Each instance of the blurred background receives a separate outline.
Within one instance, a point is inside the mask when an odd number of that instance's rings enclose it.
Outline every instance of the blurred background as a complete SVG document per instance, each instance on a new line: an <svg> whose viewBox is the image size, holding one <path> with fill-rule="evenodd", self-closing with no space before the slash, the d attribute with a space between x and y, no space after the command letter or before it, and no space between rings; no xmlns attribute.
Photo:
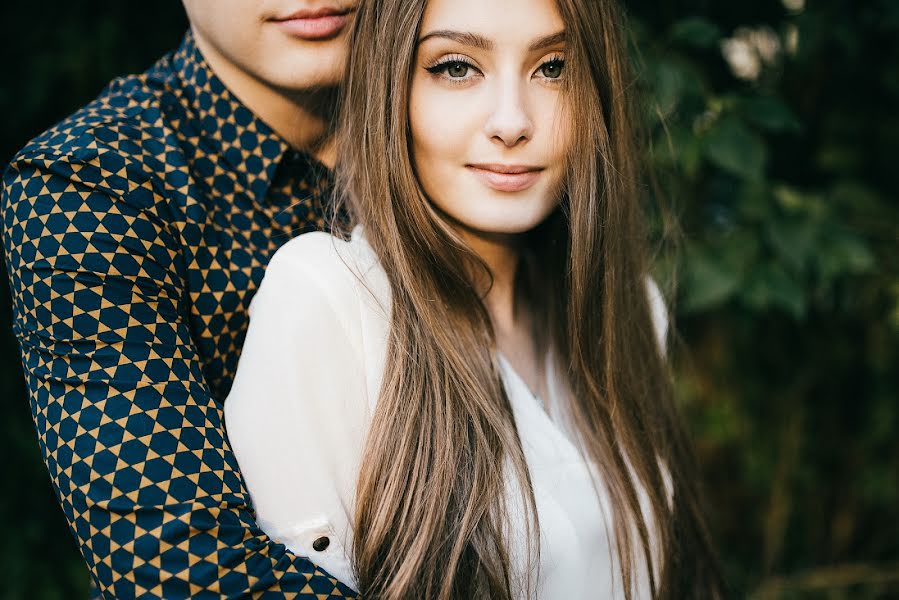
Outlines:
<svg viewBox="0 0 899 600"><path fill-rule="evenodd" d="M750 3L697 0L623 0L630 13L638 88L646 92L647 152L657 184L646 189L669 209L657 215L657 231L678 234L659 256L656 275L666 286L680 340L672 355L679 399L698 449L710 503L709 517L735 596L765 599L899 599L899 164L899 0L758 0ZM6 164L26 141L94 97L116 75L141 71L180 41L187 24L179 1L134 3L108 0L78 3L50 0L38 3L3 3L0 13L4 78L0 88L0 163ZM57 503L40 456L23 383L18 348L12 334L8 286L0 282L0 448L6 474L0 484L0 600L86 598L88 576Z"/></svg>

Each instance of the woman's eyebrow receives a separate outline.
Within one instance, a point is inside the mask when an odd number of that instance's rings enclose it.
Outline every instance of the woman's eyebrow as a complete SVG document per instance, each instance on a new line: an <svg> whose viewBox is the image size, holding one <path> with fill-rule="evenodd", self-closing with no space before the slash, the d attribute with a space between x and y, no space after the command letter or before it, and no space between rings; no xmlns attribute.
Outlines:
<svg viewBox="0 0 899 600"><path fill-rule="evenodd" d="M436 30L425 35L418 40L419 45L429 39L438 37L452 40L462 44L483 50L492 50L494 46L492 41L481 35L469 32L461 32L449 30Z"/></svg>
<svg viewBox="0 0 899 600"><path fill-rule="evenodd" d="M566 32L564 30L548 35L538 39L529 46L529 51L534 51L541 50L550 46L552 46L565 41L566 37Z"/></svg>
<svg viewBox="0 0 899 600"><path fill-rule="evenodd" d="M449 30L435 30L421 37L418 41L419 45L432 38L445 38L468 46L487 51L492 50L494 46L493 42L489 39L481 35L470 32L464 32ZM567 33L563 30L558 32L539 38L530 45L528 51L534 51L541 50L545 48L565 41Z"/></svg>

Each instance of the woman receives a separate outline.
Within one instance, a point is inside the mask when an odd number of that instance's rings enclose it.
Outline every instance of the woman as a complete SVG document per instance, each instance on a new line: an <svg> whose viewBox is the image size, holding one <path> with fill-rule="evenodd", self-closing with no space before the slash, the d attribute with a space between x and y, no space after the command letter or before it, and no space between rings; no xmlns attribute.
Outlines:
<svg viewBox="0 0 899 600"><path fill-rule="evenodd" d="M227 429L263 530L370 598L576 598L713 597L717 592L716 568L702 519L686 440L674 408L663 356L665 317L657 292L648 280L629 118L619 14L610 0L365 0L357 16L344 100L338 171L354 228L348 242L320 233L301 236L276 253L251 309L251 325L226 412Z"/></svg>

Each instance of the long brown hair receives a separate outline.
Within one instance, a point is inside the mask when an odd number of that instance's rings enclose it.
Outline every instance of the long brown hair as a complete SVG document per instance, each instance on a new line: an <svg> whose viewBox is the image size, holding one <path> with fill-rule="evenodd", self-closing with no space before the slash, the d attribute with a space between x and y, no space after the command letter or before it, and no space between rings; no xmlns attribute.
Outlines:
<svg viewBox="0 0 899 600"><path fill-rule="evenodd" d="M532 562L536 562L538 524L529 474L510 407L500 379L491 323L471 273L486 268L429 202L415 174L410 153L408 102L419 29L427 0L365 0L360 3L353 33L338 140L338 196L346 203L353 222L364 224L366 237L386 271L392 290L392 312L383 383L362 459L355 506L353 561L361 594L368 598L513 598L518 582L509 549L509 500L504 491L510 477L517 481L528 516L526 537ZM690 447L674 406L669 373L654 334L646 291L647 247L637 183L638 174L622 16L613 0L557 0L567 33L565 102L578 131L568 161L560 209L527 237L531 248L520 286L547 317L545 340L553 345L572 392L568 409L586 457L597 464L612 507L613 537L627 599L633 597L636 561L645 561L654 598L713 597L720 589L717 565L704 525Z"/></svg>

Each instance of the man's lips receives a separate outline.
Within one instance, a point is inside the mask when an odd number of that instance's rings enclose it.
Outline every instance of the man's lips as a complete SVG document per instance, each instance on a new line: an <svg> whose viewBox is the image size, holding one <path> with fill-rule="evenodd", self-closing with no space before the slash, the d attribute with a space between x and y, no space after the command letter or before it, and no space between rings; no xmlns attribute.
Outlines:
<svg viewBox="0 0 899 600"><path fill-rule="evenodd" d="M521 191L532 186L539 178L543 168L539 167L523 165L489 164L470 164L465 166L486 185L498 191L509 192Z"/></svg>
<svg viewBox="0 0 899 600"><path fill-rule="evenodd" d="M286 17L280 17L272 19L284 32L295 37L308 40L320 40L333 38L343 30L347 23L352 9L332 7L323 7L315 9L304 9L297 11Z"/></svg>

